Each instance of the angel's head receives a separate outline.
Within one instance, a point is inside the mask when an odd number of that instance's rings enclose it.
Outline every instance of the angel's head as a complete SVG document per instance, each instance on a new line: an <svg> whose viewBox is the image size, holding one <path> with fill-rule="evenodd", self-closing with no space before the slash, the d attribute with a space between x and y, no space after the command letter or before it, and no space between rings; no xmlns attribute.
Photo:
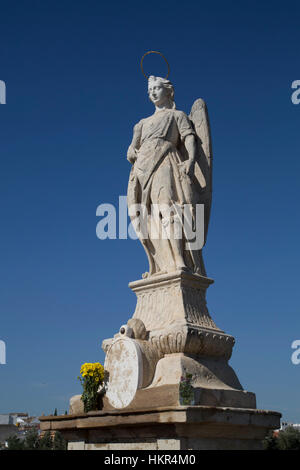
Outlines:
<svg viewBox="0 0 300 470"><path fill-rule="evenodd" d="M150 76L148 80L148 94L150 99L155 106L165 106L169 108L175 108L174 95L174 89L172 83L168 80L160 77Z"/></svg>

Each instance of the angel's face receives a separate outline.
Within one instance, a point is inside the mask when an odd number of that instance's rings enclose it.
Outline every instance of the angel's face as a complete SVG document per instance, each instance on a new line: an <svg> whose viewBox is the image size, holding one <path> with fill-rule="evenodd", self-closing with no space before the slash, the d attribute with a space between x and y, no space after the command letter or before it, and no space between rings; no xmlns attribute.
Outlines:
<svg viewBox="0 0 300 470"><path fill-rule="evenodd" d="M151 81L148 86L148 92L150 100L152 101L155 106L162 106L168 103L169 101L169 95L168 91L163 85L160 81L156 80L157 81Z"/></svg>

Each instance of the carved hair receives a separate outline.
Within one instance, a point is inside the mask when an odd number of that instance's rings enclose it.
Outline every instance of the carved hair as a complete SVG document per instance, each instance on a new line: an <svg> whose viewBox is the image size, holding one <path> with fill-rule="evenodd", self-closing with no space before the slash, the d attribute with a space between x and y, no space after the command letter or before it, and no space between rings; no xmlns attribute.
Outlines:
<svg viewBox="0 0 300 470"><path fill-rule="evenodd" d="M173 109L177 108L176 107L174 100L174 88L171 82L165 78L153 76L150 76L148 80L148 87L151 81L152 82L156 82L156 81L160 82L165 89L167 89L169 96L170 103Z"/></svg>

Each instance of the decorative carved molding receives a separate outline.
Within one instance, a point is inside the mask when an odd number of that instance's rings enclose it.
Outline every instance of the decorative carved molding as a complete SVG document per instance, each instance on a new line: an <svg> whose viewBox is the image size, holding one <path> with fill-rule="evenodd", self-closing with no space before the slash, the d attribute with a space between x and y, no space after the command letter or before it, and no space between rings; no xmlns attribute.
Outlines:
<svg viewBox="0 0 300 470"><path fill-rule="evenodd" d="M198 327L208 328L221 331L216 325L210 316L206 303L206 289L214 280L193 274L179 271L174 273L151 277L146 279L130 283L129 286L137 294L137 303L135 312L133 318L137 318L143 321L148 331L165 328L175 322L179 322L188 324L192 324Z"/></svg>
<svg viewBox="0 0 300 470"><path fill-rule="evenodd" d="M149 340L152 346L158 350L160 356L162 357L166 354L179 353L183 353L194 356L206 356L219 358L230 359L235 341L233 337L224 333L197 327L196 328L192 325L178 325L175 327L162 330L154 330L150 332Z"/></svg>

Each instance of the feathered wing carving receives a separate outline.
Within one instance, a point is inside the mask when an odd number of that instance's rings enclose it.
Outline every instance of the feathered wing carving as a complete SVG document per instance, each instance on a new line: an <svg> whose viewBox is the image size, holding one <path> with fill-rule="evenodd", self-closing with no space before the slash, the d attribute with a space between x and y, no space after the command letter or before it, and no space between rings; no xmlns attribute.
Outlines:
<svg viewBox="0 0 300 470"><path fill-rule="evenodd" d="M209 221L212 198L212 148L208 113L206 104L203 99L197 99L192 106L189 117L193 124L197 137L197 157L195 167L195 183L199 185L199 199L196 203L202 203L205 207L204 211L205 223L205 242L206 239Z"/></svg>

